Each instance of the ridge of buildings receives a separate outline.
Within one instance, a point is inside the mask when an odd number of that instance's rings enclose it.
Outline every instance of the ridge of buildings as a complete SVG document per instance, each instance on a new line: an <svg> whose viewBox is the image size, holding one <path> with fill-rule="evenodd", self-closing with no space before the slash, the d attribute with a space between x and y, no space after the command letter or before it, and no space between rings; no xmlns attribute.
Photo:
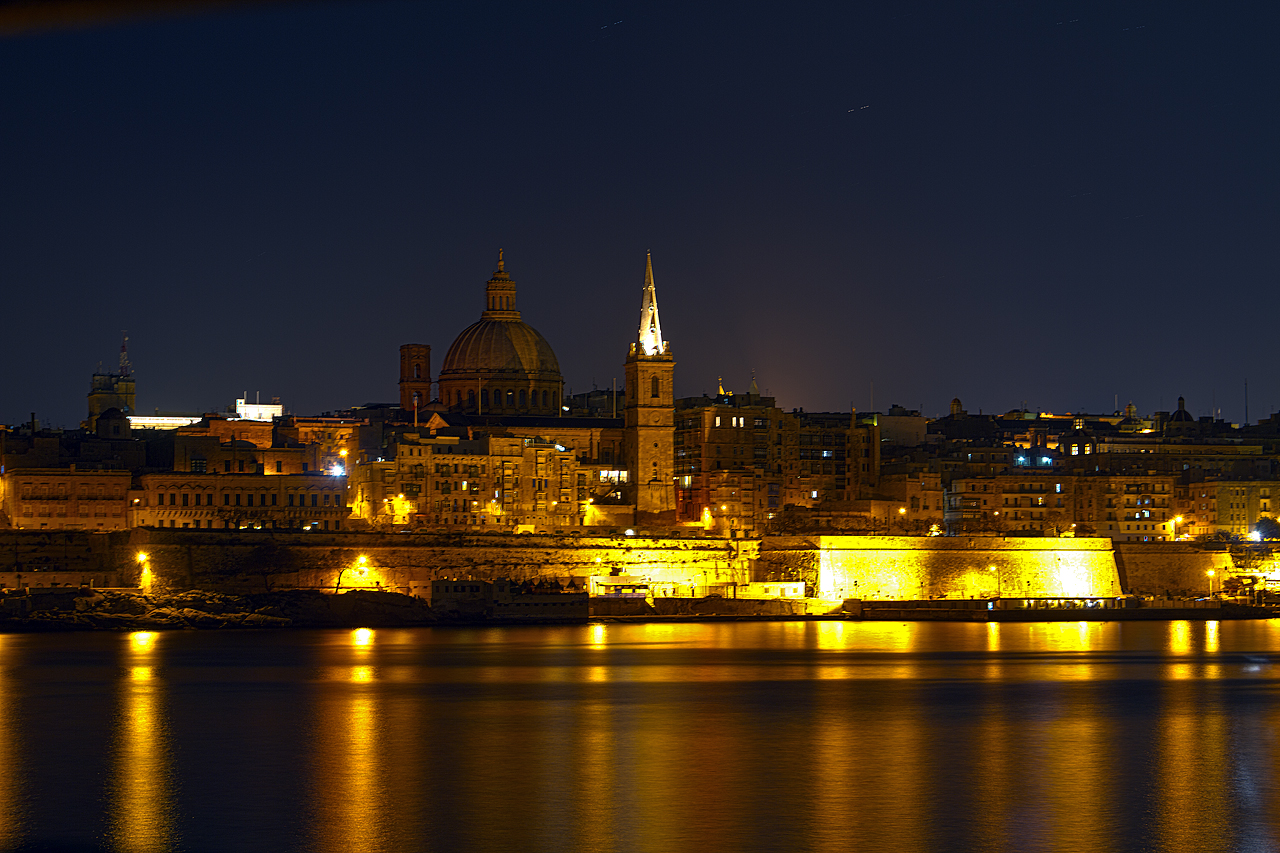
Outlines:
<svg viewBox="0 0 1280 853"><path fill-rule="evenodd" d="M895 404L884 412L786 410L752 383L746 392L674 398L674 352L663 336L651 257L646 256L639 325L623 356L623 384L567 395L555 352L516 307L516 287L500 252L497 269L486 284L481 318L458 334L433 379L429 344L400 346L399 400L304 417L240 397L229 412L147 418L136 414L136 380L123 345L119 370L91 376L86 420L78 430L43 430L37 421L0 428L0 527L109 530L139 527L214 529L522 531L686 527L729 538L806 532L1108 536L1116 540L1160 541L1191 536L1246 536L1277 513L1273 501L1280 499L1280 415L1242 426L1211 417L1192 417L1180 397L1177 409L1141 415L1132 404L1110 414L1031 412L1024 407L999 414L970 414L956 398L945 417L930 418Z"/></svg>

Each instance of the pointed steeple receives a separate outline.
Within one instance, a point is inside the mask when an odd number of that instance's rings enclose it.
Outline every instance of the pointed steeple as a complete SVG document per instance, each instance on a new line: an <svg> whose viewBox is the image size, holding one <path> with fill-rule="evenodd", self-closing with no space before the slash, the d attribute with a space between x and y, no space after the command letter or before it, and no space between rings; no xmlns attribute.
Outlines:
<svg viewBox="0 0 1280 853"><path fill-rule="evenodd" d="M756 379L755 375L755 371L753 369L752 374L752 378L748 393L752 395L759 396L759 388Z"/></svg>
<svg viewBox="0 0 1280 853"><path fill-rule="evenodd" d="M662 355L666 349L666 344L662 336L652 269L651 254L646 252L646 269L638 340L640 353L647 356Z"/></svg>

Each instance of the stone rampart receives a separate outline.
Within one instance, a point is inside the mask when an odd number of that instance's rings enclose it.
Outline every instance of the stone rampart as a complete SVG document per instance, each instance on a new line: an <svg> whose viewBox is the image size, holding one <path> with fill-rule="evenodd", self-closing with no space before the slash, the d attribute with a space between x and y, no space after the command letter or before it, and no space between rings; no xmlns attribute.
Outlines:
<svg viewBox="0 0 1280 853"><path fill-rule="evenodd" d="M781 575L788 572L811 581L823 598L904 599L1047 596L1115 596L1122 592L1110 539L1043 539L969 536L951 537L816 536L812 537L769 537L763 543L757 573Z"/></svg>
<svg viewBox="0 0 1280 853"><path fill-rule="evenodd" d="M1232 559L1227 551L1206 551L1185 542L1116 542L1115 553L1122 584L1127 591L1139 594L1172 597L1207 595L1209 591L1209 571L1214 571L1214 590L1221 589L1222 581L1232 569Z"/></svg>
<svg viewBox="0 0 1280 853"><path fill-rule="evenodd" d="M460 578L568 581L572 577L582 586L591 575L630 575L658 582L706 585L748 582L759 544L750 540L513 534L290 533L259 531L198 531L133 530L128 547L133 552L147 552L156 582L175 588L196 588L230 592L248 592L284 588L387 588L423 596L432 579Z"/></svg>

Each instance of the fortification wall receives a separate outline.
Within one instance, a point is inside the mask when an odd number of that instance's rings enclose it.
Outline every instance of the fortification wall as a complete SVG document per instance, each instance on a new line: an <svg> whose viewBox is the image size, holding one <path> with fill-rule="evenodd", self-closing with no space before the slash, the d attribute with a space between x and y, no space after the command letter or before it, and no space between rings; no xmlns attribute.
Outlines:
<svg viewBox="0 0 1280 853"><path fill-rule="evenodd" d="M1226 551L1203 551L1183 542L1117 542L1114 547L1122 584L1127 591L1139 594L1173 597L1205 595L1209 592L1209 571L1214 571L1214 589L1221 589L1222 581L1232 569L1232 559Z"/></svg>
<svg viewBox="0 0 1280 853"><path fill-rule="evenodd" d="M749 581L759 543L745 540L485 534L367 534L134 530L128 546L133 552L147 552L156 582L175 587L247 592L295 586L306 588L391 588L419 595L436 578L575 579L581 586L592 575L626 574L660 582L703 585Z"/></svg>
<svg viewBox="0 0 1280 853"><path fill-rule="evenodd" d="M1122 592L1110 539L1041 539L967 536L957 537L822 536L814 537L770 537L763 543L757 573L793 573L815 585L817 594L825 598L897 599L1047 596L1115 596Z"/></svg>

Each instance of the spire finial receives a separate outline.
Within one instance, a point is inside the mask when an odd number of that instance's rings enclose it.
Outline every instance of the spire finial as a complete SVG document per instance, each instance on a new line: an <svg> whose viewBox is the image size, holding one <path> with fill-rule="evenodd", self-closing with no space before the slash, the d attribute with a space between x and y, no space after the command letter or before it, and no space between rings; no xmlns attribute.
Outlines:
<svg viewBox="0 0 1280 853"><path fill-rule="evenodd" d="M500 248L498 254L498 262L497 271L501 272L504 271L504 250Z"/></svg>

